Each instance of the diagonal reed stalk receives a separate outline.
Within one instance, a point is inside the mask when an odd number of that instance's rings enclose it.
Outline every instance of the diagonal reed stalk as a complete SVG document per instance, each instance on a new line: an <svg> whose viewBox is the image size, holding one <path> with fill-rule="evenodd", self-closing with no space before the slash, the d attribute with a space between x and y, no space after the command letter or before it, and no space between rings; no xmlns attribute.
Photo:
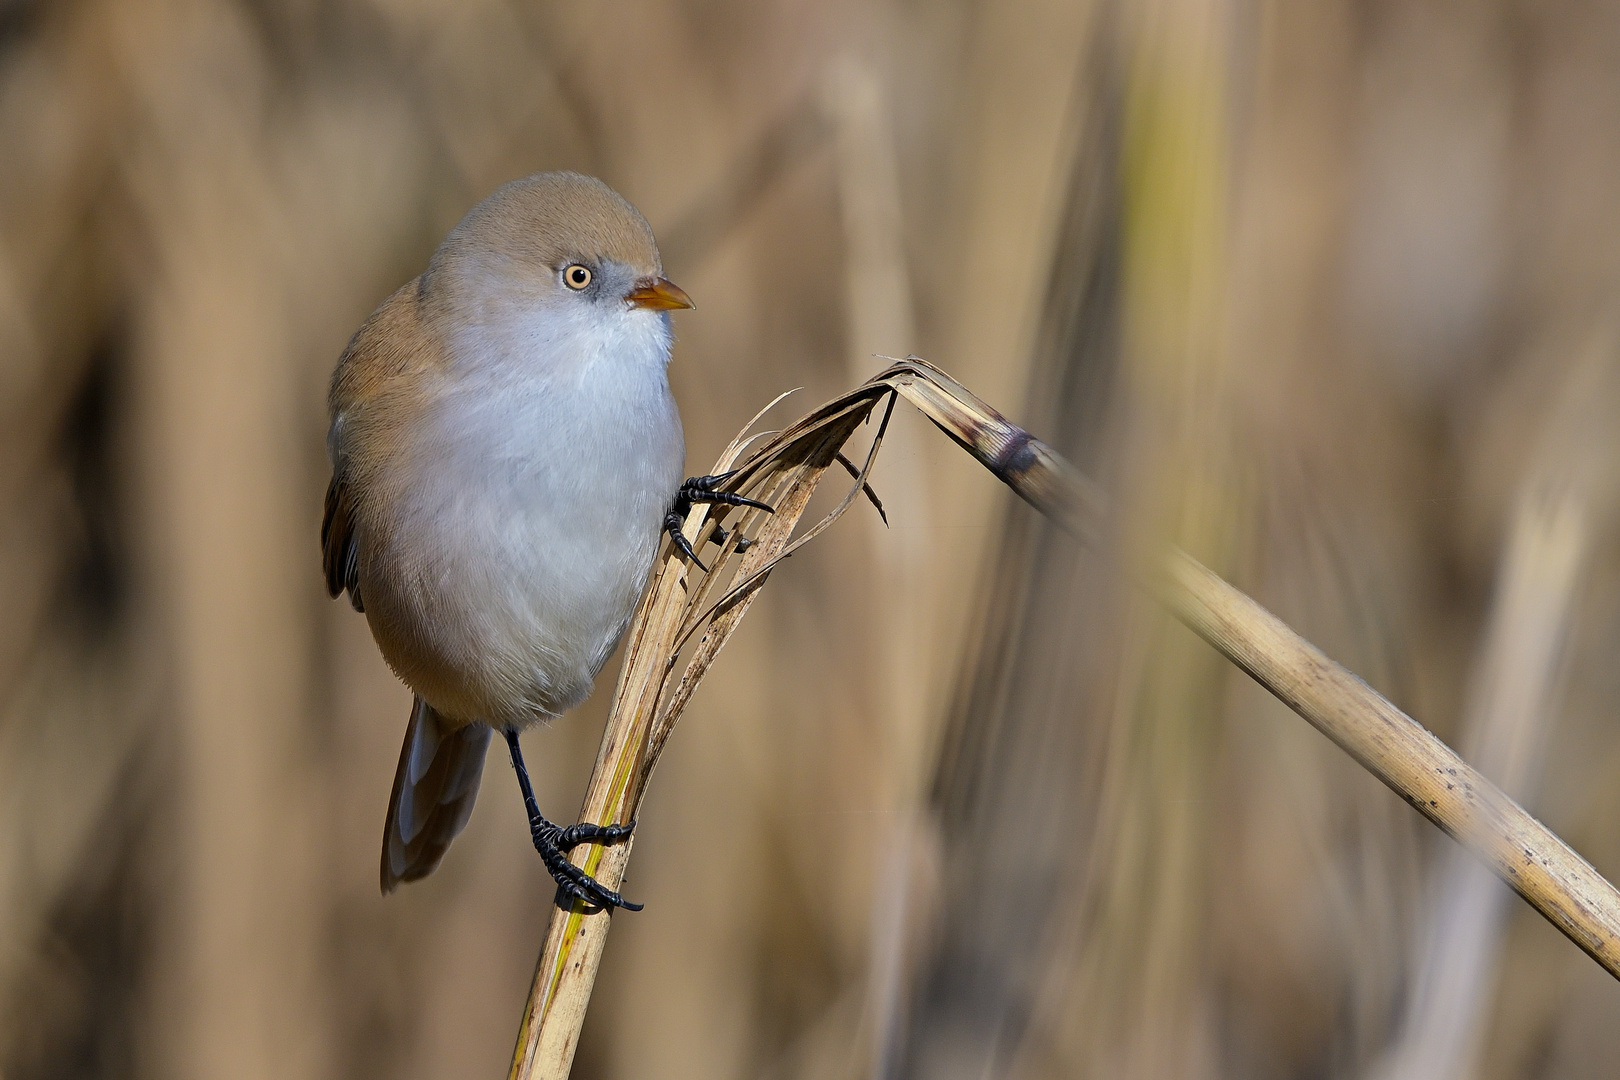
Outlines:
<svg viewBox="0 0 1620 1080"><path fill-rule="evenodd" d="M839 518L863 490L877 503L866 482L896 398L903 397L1036 509L1081 539L1097 540L1106 510L1103 495L1052 449L1011 423L943 372L910 357L808 415L743 458L754 419L722 454L715 472L737 469L725 487L771 503L774 515L748 508L700 507L689 516L684 533L698 551L724 527L711 572L703 574L671 547L658 564L629 630L620 680L579 820L610 823L633 820L658 757L690 697L776 564ZM1620 893L1571 848L1427 730L1248 597L1177 548L1169 548L1135 575L1178 619L1323 733L1477 857L1610 973L1620 979ZM510 1080L562 1080L570 1069L612 915L576 904L554 908L519 1031ZM792 535L824 473L836 462L856 476L835 508L797 539ZM620 887L631 844L576 848L575 859L610 889ZM843 446L881 404L882 420L861 468L842 456ZM682 651L697 639L678 681L673 678ZM753 542L739 552L739 539L751 533Z"/></svg>

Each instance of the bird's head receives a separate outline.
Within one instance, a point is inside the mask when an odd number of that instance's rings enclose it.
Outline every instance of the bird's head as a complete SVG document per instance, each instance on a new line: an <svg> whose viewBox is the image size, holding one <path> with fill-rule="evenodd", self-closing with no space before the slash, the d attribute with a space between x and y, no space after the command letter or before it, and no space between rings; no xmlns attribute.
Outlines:
<svg viewBox="0 0 1620 1080"><path fill-rule="evenodd" d="M554 310L565 316L600 318L641 313L639 317L695 306L687 294L663 276L661 260L650 225L631 204L599 180L569 171L536 174L504 185L467 215L441 246L425 276L424 288L458 292L463 302L475 295L484 303L519 304Z"/></svg>

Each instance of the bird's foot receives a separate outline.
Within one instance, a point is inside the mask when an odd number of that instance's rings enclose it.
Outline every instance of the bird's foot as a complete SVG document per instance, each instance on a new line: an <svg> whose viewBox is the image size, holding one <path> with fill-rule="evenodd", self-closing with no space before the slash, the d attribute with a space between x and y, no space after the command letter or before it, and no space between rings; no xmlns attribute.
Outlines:
<svg viewBox="0 0 1620 1080"><path fill-rule="evenodd" d="M735 471L725 473L687 478L678 489L675 501L665 519L665 527L677 548L707 573L709 569L699 560L693 547L682 532L686 517L695 504L703 503L753 507L773 514L775 509L768 504L733 492L718 490L719 486L735 475ZM717 542L724 543L725 531L717 531ZM743 549L740 541L739 550Z"/></svg>
<svg viewBox="0 0 1620 1080"><path fill-rule="evenodd" d="M533 844L558 885L559 894L595 907L639 911L644 905L626 900L619 892L609 889L567 858L566 852L583 843L609 843L621 841L630 835L634 828L634 823L626 825L605 825L582 823L563 828L537 816L530 821Z"/></svg>
<svg viewBox="0 0 1620 1080"><path fill-rule="evenodd" d="M609 889L568 859L566 852L583 843L615 843L630 836L636 825L581 823L564 828L549 821L540 813L522 755L517 731L509 728L503 730L518 779L534 845L558 886L559 896L580 901L590 907L639 911L644 905L625 900L620 893Z"/></svg>

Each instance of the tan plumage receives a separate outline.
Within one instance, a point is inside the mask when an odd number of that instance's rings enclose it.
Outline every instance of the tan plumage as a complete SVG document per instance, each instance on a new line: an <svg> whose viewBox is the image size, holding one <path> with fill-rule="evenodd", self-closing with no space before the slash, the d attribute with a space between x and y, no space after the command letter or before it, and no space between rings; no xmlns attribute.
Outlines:
<svg viewBox="0 0 1620 1080"><path fill-rule="evenodd" d="M382 861L383 889L431 872L470 813L491 728L519 730L582 701L622 631L658 544L662 519L680 482L684 445L664 371L670 345L667 307L690 306L664 279L651 229L637 211L599 180L555 172L509 183L480 205L446 238L421 276L392 294L355 334L332 376L329 445L333 468L322 531L323 569L332 596L347 591L392 669L417 695L390 802ZM587 288L565 285L560 274L573 265L589 268Z"/></svg>

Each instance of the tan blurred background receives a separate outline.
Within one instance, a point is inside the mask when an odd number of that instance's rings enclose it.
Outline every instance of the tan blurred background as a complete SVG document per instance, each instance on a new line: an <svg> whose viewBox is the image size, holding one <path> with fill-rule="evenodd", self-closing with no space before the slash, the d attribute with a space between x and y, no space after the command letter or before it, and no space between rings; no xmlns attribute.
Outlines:
<svg viewBox="0 0 1620 1080"><path fill-rule="evenodd" d="M886 0L575 0L0 0L0 1078L450 1078L503 1076L551 892L498 759L470 827L434 877L384 900L375 887L380 828L409 698L380 661L359 615L323 596L317 558L326 378L348 335L472 204L507 178L561 166L601 175L647 213L669 274L693 295L670 371L698 473L758 405L798 385L783 420L879 369L874 353L923 355L1065 451L1113 490L1123 543L1170 533L1457 746L1614 878L1620 857L1620 6L1595 0ZM893 526L856 514L781 571L695 701L652 785L626 890L648 910L617 918L574 1074L582 1078L1609 1077L1620 1057L1620 987L1319 736L1112 578L913 416L900 414L875 478ZM604 687L584 709L526 740L545 811L572 820L608 701Z"/></svg>

